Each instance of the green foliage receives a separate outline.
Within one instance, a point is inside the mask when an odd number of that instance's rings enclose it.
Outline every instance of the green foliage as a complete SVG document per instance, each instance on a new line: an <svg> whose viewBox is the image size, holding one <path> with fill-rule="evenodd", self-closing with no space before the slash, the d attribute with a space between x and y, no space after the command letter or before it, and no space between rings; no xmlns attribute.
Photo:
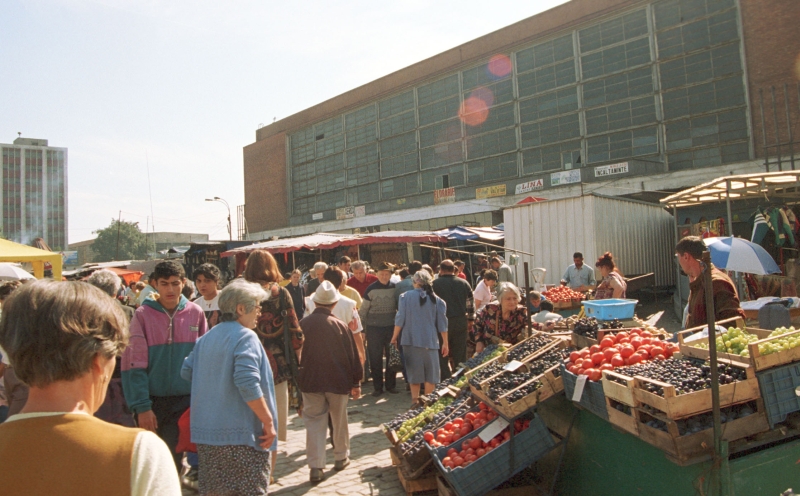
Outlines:
<svg viewBox="0 0 800 496"><path fill-rule="evenodd" d="M91 249L96 252L96 261L100 262L118 260L144 260L147 252L146 237L140 230L137 223L112 219L111 225L93 232L98 235Z"/></svg>

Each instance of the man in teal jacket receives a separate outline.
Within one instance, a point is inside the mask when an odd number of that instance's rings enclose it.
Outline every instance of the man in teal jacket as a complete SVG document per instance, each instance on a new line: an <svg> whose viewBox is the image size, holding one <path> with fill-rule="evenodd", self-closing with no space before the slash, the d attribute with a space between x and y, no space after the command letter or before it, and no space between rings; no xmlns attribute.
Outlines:
<svg viewBox="0 0 800 496"><path fill-rule="evenodd" d="M180 263L173 261L165 261L156 265L151 282L157 293L149 295L135 312L130 328L130 342L123 355L121 362L123 388L126 400L132 412L136 414L139 427L155 432L165 441L173 455L177 467L180 472L182 454L175 453L178 437L178 419L189 408L191 384L181 377L180 373L184 360L191 352L197 339L207 332L207 323L202 309L181 295L185 280L185 271Z"/></svg>

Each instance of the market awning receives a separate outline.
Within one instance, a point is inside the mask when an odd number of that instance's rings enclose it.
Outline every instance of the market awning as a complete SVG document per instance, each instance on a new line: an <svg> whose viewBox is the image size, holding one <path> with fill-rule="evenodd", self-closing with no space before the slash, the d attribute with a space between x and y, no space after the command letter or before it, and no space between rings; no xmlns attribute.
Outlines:
<svg viewBox="0 0 800 496"><path fill-rule="evenodd" d="M141 271L130 270L113 267L106 268L115 273L122 278L125 282L126 286L133 282L138 282L145 273Z"/></svg>
<svg viewBox="0 0 800 496"><path fill-rule="evenodd" d="M459 241L482 239L489 241L503 241L505 234L503 230L492 227L469 227L457 226L452 228L443 229L435 232L435 234L446 237L450 240L461 240Z"/></svg>
<svg viewBox="0 0 800 496"><path fill-rule="evenodd" d="M800 194L800 171L782 171L784 172L761 173L725 176L720 177L708 182L682 191L660 200L663 205L670 208L678 208L706 203L722 202L728 199L735 200L766 196L770 198L792 198L797 199Z"/></svg>
<svg viewBox="0 0 800 496"><path fill-rule="evenodd" d="M0 262L27 262L32 264L35 277L39 279L44 278L45 263L50 263L52 267L53 279L61 282L62 274L62 255L59 253L52 252L2 239L0 239Z"/></svg>
<svg viewBox="0 0 800 496"><path fill-rule="evenodd" d="M225 257L233 256L237 254L246 254L256 250L264 250L274 254L291 252L303 249L315 250L330 249L342 246L348 246L368 244L390 243L438 242L447 243L447 238L432 232L418 231L385 231L372 233L345 235L326 233L319 233L293 238L287 238L257 243L223 252L220 256Z"/></svg>

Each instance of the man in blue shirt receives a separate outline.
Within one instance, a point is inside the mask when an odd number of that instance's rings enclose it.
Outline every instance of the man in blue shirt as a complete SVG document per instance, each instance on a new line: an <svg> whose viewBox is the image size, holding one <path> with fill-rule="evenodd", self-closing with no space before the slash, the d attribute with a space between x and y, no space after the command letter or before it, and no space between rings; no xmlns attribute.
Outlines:
<svg viewBox="0 0 800 496"><path fill-rule="evenodd" d="M581 252L575 252L573 255L574 264L568 266L564 275L561 281L562 285L567 285L572 289L579 292L584 292L595 288L596 284L594 270L583 263L583 256Z"/></svg>

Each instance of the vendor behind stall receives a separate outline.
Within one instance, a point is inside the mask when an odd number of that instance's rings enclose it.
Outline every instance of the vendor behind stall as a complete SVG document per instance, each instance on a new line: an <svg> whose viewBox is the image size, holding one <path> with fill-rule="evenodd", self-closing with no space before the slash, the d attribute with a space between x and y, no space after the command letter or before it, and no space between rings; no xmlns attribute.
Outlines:
<svg viewBox="0 0 800 496"><path fill-rule="evenodd" d="M703 270L700 260L706 247L702 239L696 236L688 236L680 240L676 247L675 252L682 270L688 275L690 283L690 292L688 300L688 314L686 318L686 328L701 326L707 324ZM744 312L741 308L736 290L730 278L712 265L710 266L712 282L715 319L717 321L733 317L745 318Z"/></svg>
<svg viewBox="0 0 800 496"><path fill-rule="evenodd" d="M561 285L567 285L572 289L579 292L584 292L594 288L596 284L594 270L583 263L583 254L580 252L574 252L573 257L574 263L567 267L566 271L561 281Z"/></svg>
<svg viewBox="0 0 800 496"><path fill-rule="evenodd" d="M498 283L497 295L499 300L487 304L478 314L475 320L473 334L476 345L476 352L480 353L486 346L495 342L505 342L511 344L515 344L523 339L526 325L527 313L526 307L520 304L521 295L520 291L513 283Z"/></svg>
<svg viewBox="0 0 800 496"><path fill-rule="evenodd" d="M607 252L597 260L596 265L602 275L602 279L598 285L595 295L595 299L626 298L627 283L617 267L612 254Z"/></svg>

